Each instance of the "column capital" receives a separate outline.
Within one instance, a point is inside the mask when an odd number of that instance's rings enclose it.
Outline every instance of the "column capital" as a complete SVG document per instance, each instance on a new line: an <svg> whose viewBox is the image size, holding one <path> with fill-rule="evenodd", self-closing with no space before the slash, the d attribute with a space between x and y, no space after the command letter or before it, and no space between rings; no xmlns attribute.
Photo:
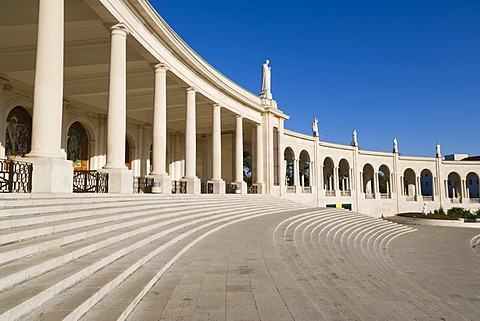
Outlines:
<svg viewBox="0 0 480 321"><path fill-rule="evenodd" d="M160 62L158 63L151 63L150 65L155 71L156 72L165 72L169 70L171 70L170 69L167 64Z"/></svg>
<svg viewBox="0 0 480 321"><path fill-rule="evenodd" d="M214 103L212 106L213 108L217 108L221 109L222 107L223 106L218 103Z"/></svg>
<svg viewBox="0 0 480 321"><path fill-rule="evenodd" d="M243 119L243 116L238 114L234 116L236 117L234 118L238 119L241 118L239 119Z"/></svg>
<svg viewBox="0 0 480 321"><path fill-rule="evenodd" d="M186 89L187 94L196 94L198 91L196 87L194 86L192 86Z"/></svg>
<svg viewBox="0 0 480 321"><path fill-rule="evenodd" d="M109 28L112 35L120 35L126 37L129 33L128 29L126 27L123 23L117 23Z"/></svg>

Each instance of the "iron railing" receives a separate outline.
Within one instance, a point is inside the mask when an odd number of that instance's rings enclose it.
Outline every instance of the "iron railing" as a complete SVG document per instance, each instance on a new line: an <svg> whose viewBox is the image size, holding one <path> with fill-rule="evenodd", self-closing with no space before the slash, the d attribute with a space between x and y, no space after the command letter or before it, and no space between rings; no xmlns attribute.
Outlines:
<svg viewBox="0 0 480 321"><path fill-rule="evenodd" d="M233 194L237 193L238 187L236 184L226 184L226 194Z"/></svg>
<svg viewBox="0 0 480 321"><path fill-rule="evenodd" d="M30 193L32 190L32 182L33 164L25 162L14 161L10 160L0 160L0 193Z"/></svg>
<svg viewBox="0 0 480 321"><path fill-rule="evenodd" d="M133 192L136 193L152 193L152 187L154 182L154 178L142 177L133 177Z"/></svg>
<svg viewBox="0 0 480 321"><path fill-rule="evenodd" d="M258 186L254 185L250 186L248 186L247 190L247 194L258 194Z"/></svg>
<svg viewBox="0 0 480 321"><path fill-rule="evenodd" d="M108 193L108 173L103 172L99 172L95 170L74 170L73 185L73 193Z"/></svg>
<svg viewBox="0 0 480 321"><path fill-rule="evenodd" d="M214 192L214 183L210 182L207 182L207 186L206 193L209 194L213 194Z"/></svg>
<svg viewBox="0 0 480 321"><path fill-rule="evenodd" d="M172 181L172 194L186 194L187 192L187 182L185 181Z"/></svg>

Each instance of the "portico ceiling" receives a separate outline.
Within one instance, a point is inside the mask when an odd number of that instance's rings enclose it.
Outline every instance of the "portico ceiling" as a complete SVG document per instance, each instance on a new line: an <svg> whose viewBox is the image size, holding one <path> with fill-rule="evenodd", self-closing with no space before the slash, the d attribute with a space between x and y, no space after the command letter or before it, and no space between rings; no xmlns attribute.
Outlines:
<svg viewBox="0 0 480 321"><path fill-rule="evenodd" d="M103 9L101 18L98 13L99 1L65 0L65 24L64 97L70 108L76 108L100 114L107 114L109 74L110 44L110 35L109 28L115 19L104 17L109 12ZM38 13L38 0L2 0L2 10L0 10L0 76L12 82L12 92L19 89L29 92L33 91ZM154 74L151 64L157 62L154 58L135 38L130 36L127 40L127 116L129 123L141 125L152 125L153 113ZM172 132L183 132L185 128L186 89L190 87L172 72L167 72L167 131ZM212 132L212 106L214 102L197 93L197 134L206 134ZM222 132L234 131L235 125L234 113L222 108ZM245 122L247 128L252 126L250 122ZM249 139L248 129L244 138ZM93 11L92 2L96 4Z"/></svg>

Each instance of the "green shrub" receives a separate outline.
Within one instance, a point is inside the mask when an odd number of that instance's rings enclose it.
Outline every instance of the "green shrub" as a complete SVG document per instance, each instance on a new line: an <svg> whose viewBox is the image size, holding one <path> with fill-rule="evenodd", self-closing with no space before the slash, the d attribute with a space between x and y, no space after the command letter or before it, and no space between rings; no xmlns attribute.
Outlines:
<svg viewBox="0 0 480 321"><path fill-rule="evenodd" d="M443 207L440 207L437 214L442 215L446 215L445 211L444 211Z"/></svg>
<svg viewBox="0 0 480 321"><path fill-rule="evenodd" d="M460 207L453 207L447 211L448 216L450 216L456 218L464 218L472 215L470 211Z"/></svg>

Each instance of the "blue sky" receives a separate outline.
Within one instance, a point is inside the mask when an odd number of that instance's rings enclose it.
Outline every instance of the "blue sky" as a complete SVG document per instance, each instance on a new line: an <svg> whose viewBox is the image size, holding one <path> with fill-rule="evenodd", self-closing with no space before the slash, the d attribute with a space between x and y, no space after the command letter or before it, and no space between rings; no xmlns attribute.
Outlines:
<svg viewBox="0 0 480 321"><path fill-rule="evenodd" d="M397 137L399 149L403 155L434 156L437 141L442 145L442 154L463 153L480 156L480 0L345 0L291 1L277 0L207 1L149 0L158 12L189 46L220 72L253 93L259 94L261 81L261 64L268 58L272 69L272 93L280 109L292 118L286 122L286 128L311 135L311 122L315 116L319 119L319 131L324 141L349 145L352 130L357 129L359 145L366 150L391 151L393 136Z"/></svg>

